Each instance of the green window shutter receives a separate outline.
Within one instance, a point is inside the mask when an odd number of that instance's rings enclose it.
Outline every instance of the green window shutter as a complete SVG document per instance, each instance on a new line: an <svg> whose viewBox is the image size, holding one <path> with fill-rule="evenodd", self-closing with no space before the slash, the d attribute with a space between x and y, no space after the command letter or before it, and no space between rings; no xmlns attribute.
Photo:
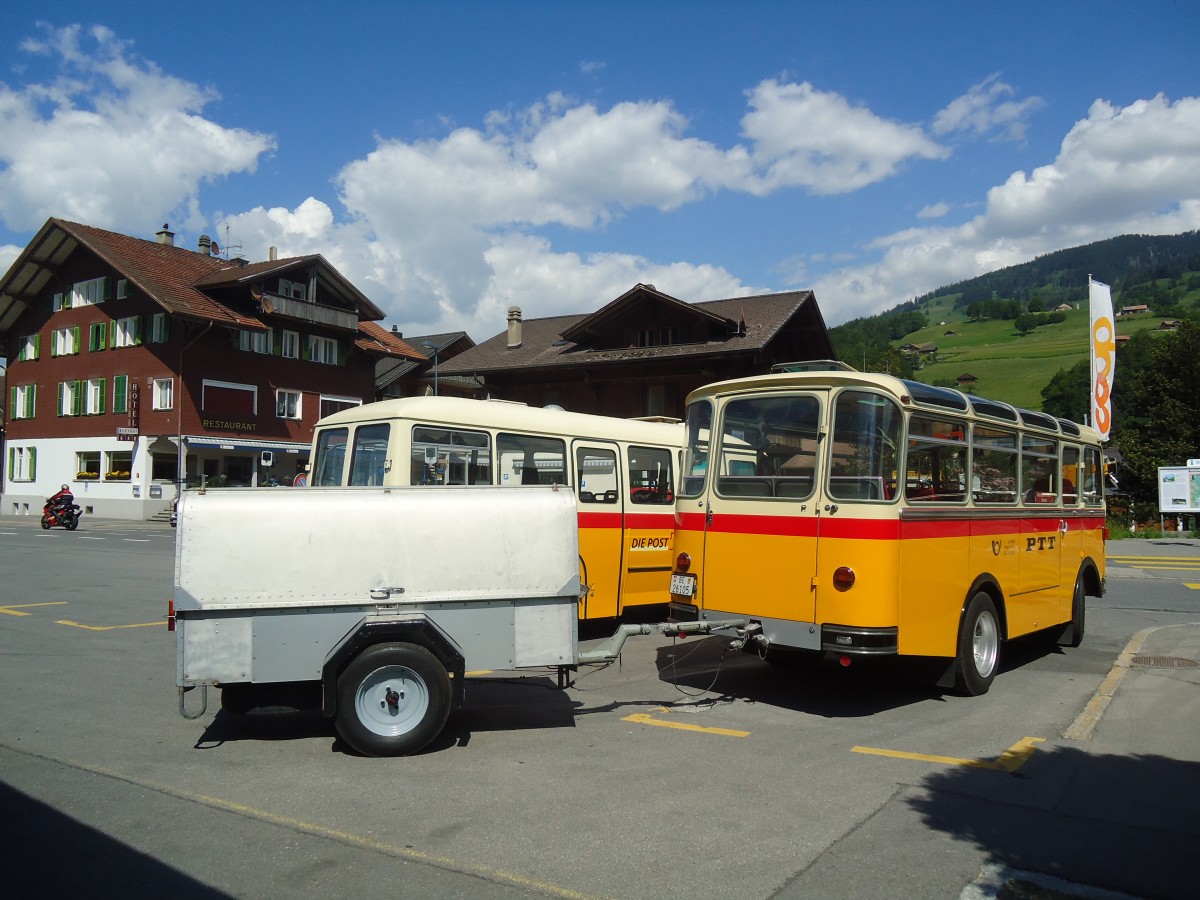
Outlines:
<svg viewBox="0 0 1200 900"><path fill-rule="evenodd" d="M103 379L99 379L99 393L98 404L96 414L101 415L105 413L105 407L106 381Z"/></svg>
<svg viewBox="0 0 1200 900"><path fill-rule="evenodd" d="M117 323L115 319L112 319L109 324L109 339L108 343L110 347L116 347Z"/></svg>
<svg viewBox="0 0 1200 900"><path fill-rule="evenodd" d="M37 385L30 385L26 393L26 418L34 419L36 412L36 407Z"/></svg>
<svg viewBox="0 0 1200 900"><path fill-rule="evenodd" d="M29 478L32 480L36 480L36 469L37 447L30 447L28 451L29 457Z"/></svg>
<svg viewBox="0 0 1200 900"><path fill-rule="evenodd" d="M282 356L282 333L280 328L272 328L272 355L277 356Z"/></svg>
<svg viewBox="0 0 1200 900"><path fill-rule="evenodd" d="M54 358L58 356L59 343L57 339L57 332L53 332L51 335L51 357Z"/></svg>
<svg viewBox="0 0 1200 900"><path fill-rule="evenodd" d="M75 388L73 396L73 406L72 411L75 416L82 415L84 410L84 394L86 386L85 382L78 379L75 383Z"/></svg>
<svg viewBox="0 0 1200 900"><path fill-rule="evenodd" d="M305 361L311 361L312 357L312 340L311 336L305 336L301 348L301 358Z"/></svg>
<svg viewBox="0 0 1200 900"><path fill-rule="evenodd" d="M110 276L105 276L102 283L101 300L106 301L112 299L113 293L113 278Z"/></svg>
<svg viewBox="0 0 1200 900"><path fill-rule="evenodd" d="M62 295L62 309L70 309L72 305L73 292L64 292Z"/></svg>
<svg viewBox="0 0 1200 900"><path fill-rule="evenodd" d="M165 342L169 341L171 319L170 315L164 313L163 318L162 341Z"/></svg>
<svg viewBox="0 0 1200 900"><path fill-rule="evenodd" d="M134 336L134 345L141 345L143 342L143 335L144 331L143 326L143 317L135 317L134 320L135 331Z"/></svg>
<svg viewBox="0 0 1200 900"><path fill-rule="evenodd" d="M73 351L76 355L80 352L81 342L81 327L77 325L72 328L72 343Z"/></svg>
<svg viewBox="0 0 1200 900"><path fill-rule="evenodd" d="M119 375L113 377L113 413L116 414L126 413L128 410L127 405L128 375Z"/></svg>
<svg viewBox="0 0 1200 900"><path fill-rule="evenodd" d="M66 385L65 381L58 384L58 400L56 408L58 416L63 416L63 401Z"/></svg>
<svg viewBox="0 0 1200 900"><path fill-rule="evenodd" d="M337 353L336 357L338 366L345 366L349 349L348 342L339 340L336 342L337 348Z"/></svg>
<svg viewBox="0 0 1200 900"><path fill-rule="evenodd" d="M33 355L33 359L38 359L40 355L40 334L34 336Z"/></svg>

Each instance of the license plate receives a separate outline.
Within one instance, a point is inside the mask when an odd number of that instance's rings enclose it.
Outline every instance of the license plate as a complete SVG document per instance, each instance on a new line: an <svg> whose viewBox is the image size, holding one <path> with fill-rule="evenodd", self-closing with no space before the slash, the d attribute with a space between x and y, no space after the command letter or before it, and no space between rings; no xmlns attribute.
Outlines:
<svg viewBox="0 0 1200 900"><path fill-rule="evenodd" d="M678 595L686 597L690 600L694 596L695 580L695 576L688 574L673 574L671 578L670 591L671 595Z"/></svg>

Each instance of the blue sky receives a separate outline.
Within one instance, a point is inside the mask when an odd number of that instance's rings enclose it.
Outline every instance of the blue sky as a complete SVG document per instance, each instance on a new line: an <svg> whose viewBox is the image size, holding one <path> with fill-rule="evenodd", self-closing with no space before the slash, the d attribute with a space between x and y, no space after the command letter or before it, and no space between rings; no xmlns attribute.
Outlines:
<svg viewBox="0 0 1200 900"><path fill-rule="evenodd" d="M1192 2L823 3L785 2L562 2L86 4L68 0L39 8L2 0L0 43L0 270L6 269L47 217L57 216L149 238L166 221L189 248L202 232L258 261L275 245L282 256L321 252L380 306L406 335L466 329L477 342L504 330L507 307L519 305L527 318L592 311L642 281L687 302L811 287L829 325L881 311L941 285L1060 249L1124 233L1176 233L1200 228L1200 5Z"/></svg>

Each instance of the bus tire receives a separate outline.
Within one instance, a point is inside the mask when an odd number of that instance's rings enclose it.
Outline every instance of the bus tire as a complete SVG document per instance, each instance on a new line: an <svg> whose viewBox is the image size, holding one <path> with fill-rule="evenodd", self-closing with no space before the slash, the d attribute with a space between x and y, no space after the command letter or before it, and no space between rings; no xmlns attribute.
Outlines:
<svg viewBox="0 0 1200 900"><path fill-rule="evenodd" d="M1079 647L1082 643L1085 631L1086 606L1084 581L1082 571L1077 576L1072 597L1072 616L1069 628L1069 635L1062 643L1066 646L1073 648Z"/></svg>
<svg viewBox="0 0 1200 900"><path fill-rule="evenodd" d="M412 754L422 749L440 733L447 719L451 703L449 676L445 668L430 651L420 645L405 643L382 643L369 646L356 656L338 678L336 724L338 731L351 747L366 756L396 756Z"/></svg>
<svg viewBox="0 0 1200 900"><path fill-rule="evenodd" d="M957 692L965 696L980 696L989 690L999 665L1000 631L999 620L994 602L986 592L980 591L973 596L960 623L957 651L955 685Z"/></svg>

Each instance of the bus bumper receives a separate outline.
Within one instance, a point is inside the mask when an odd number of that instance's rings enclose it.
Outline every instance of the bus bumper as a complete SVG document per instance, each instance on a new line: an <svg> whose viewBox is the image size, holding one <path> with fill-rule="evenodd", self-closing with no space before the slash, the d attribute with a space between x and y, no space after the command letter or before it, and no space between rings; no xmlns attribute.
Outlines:
<svg viewBox="0 0 1200 900"><path fill-rule="evenodd" d="M851 653L865 655L896 655L898 651L898 627L869 628L824 624L821 627L821 646L822 650L840 653Z"/></svg>

